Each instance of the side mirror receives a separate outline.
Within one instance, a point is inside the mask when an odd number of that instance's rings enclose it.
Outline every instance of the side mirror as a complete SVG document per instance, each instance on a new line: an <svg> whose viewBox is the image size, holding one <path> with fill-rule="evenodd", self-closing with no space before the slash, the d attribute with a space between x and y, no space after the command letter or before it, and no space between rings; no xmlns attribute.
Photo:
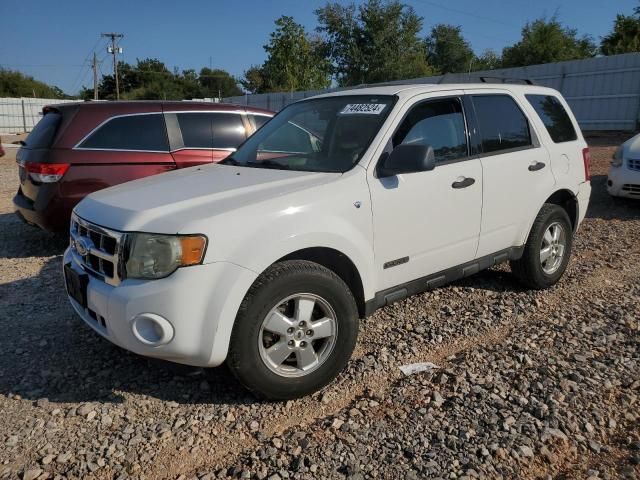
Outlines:
<svg viewBox="0 0 640 480"><path fill-rule="evenodd" d="M433 148L429 145L421 145L401 144L394 148L392 152L384 157L378 164L377 171L379 178L394 176L400 174L420 172L432 170L435 168L435 156Z"/></svg>

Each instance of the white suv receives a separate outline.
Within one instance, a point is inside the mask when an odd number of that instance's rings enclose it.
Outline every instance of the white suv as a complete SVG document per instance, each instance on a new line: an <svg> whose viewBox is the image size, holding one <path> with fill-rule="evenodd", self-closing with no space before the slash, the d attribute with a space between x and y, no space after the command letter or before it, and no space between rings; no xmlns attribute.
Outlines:
<svg viewBox="0 0 640 480"><path fill-rule="evenodd" d="M463 84L388 86L330 93L292 104L280 112L221 164L195 167L127 183L92 194L76 206L71 226L71 245L64 254L64 271L70 304L88 325L111 342L139 354L207 368L226 362L239 380L255 394L274 399L294 398L322 388L344 368L356 343L359 319L392 302L472 274L502 262L510 261L514 275L532 289L555 285L568 265L574 234L586 212L590 192L588 148L564 99L556 90L528 85Z"/></svg>

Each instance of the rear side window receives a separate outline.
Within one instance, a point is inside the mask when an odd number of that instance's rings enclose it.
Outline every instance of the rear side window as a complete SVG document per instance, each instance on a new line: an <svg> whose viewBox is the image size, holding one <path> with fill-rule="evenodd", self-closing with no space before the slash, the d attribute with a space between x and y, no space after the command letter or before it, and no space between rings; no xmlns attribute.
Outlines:
<svg viewBox="0 0 640 480"><path fill-rule="evenodd" d="M240 114L228 113L194 112L176 114L182 135L183 144L185 148L229 149L238 147L246 138L246 131Z"/></svg>
<svg viewBox="0 0 640 480"><path fill-rule="evenodd" d="M236 148L246 140L246 130L240 114L232 114L214 113L212 116L213 140L213 148Z"/></svg>
<svg viewBox="0 0 640 480"><path fill-rule="evenodd" d="M61 114L54 112L50 112L45 114L41 120L35 125L32 131L28 136L25 143L27 148L39 149L42 148L48 148L51 146L57 130L61 122L62 118Z"/></svg>
<svg viewBox="0 0 640 480"><path fill-rule="evenodd" d="M531 137L528 120L513 99L507 95L474 95L473 99L484 153L494 153L519 148L525 148L532 145Z"/></svg>
<svg viewBox="0 0 640 480"><path fill-rule="evenodd" d="M169 149L164 119L162 114L142 114L117 117L110 120L89 136L79 147L83 148L117 150L162 151L168 151Z"/></svg>
<svg viewBox="0 0 640 480"><path fill-rule="evenodd" d="M262 127L271 117L267 116L259 115L252 115L252 117L255 123L256 129L256 130Z"/></svg>
<svg viewBox="0 0 640 480"><path fill-rule="evenodd" d="M541 119L553 141L557 143L572 141L577 140L577 135L569 116L561 103L556 97L548 95L526 95L527 99Z"/></svg>
<svg viewBox="0 0 640 480"><path fill-rule="evenodd" d="M213 134L211 114L205 113L179 113L176 115L182 136L184 148L203 148L208 149L213 148Z"/></svg>
<svg viewBox="0 0 640 480"><path fill-rule="evenodd" d="M461 102L457 98L429 101L419 104L412 109L395 134L393 140L394 147L400 144L412 144L429 145L433 147L436 162L442 162L460 159L467 156L467 144L464 119Z"/></svg>

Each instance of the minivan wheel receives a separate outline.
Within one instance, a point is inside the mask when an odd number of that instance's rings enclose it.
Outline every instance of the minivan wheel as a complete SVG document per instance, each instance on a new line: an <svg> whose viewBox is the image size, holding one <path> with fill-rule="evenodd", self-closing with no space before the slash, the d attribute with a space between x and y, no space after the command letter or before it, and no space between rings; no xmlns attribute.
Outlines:
<svg viewBox="0 0 640 480"><path fill-rule="evenodd" d="M271 267L256 280L241 304L232 333L227 364L240 382L257 396L276 400L296 398L316 391L328 384L345 366L354 348L358 330L358 314L355 300L349 288L335 273L313 262L297 260L278 263Z"/></svg>
<svg viewBox="0 0 640 480"><path fill-rule="evenodd" d="M566 211L558 205L550 204L545 204L539 213L533 225L522 256L519 260L511 262L512 272L520 282L533 289L543 289L554 285L562 276L567 267L571 252L572 244L572 226Z"/></svg>

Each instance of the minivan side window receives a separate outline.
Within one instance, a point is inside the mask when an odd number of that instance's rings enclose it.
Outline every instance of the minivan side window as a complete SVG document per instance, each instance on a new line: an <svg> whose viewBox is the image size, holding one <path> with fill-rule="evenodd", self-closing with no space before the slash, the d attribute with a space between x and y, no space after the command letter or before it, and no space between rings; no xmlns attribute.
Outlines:
<svg viewBox="0 0 640 480"><path fill-rule="evenodd" d="M502 151L528 147L532 145L531 135L528 120L517 104L509 95L497 94L490 95L473 95L473 102L475 109L483 151L483 153L498 153Z"/></svg>
<svg viewBox="0 0 640 480"><path fill-rule="evenodd" d="M549 95L536 95L530 94L525 96L541 119L554 143L559 143L573 141L577 139L577 135L569 116L561 103L556 97Z"/></svg>
<svg viewBox="0 0 640 480"><path fill-rule="evenodd" d="M447 98L447 99L428 101L421 103L413 108L404 120L393 138L393 146L404 144L414 144L429 145L433 147L436 162L443 162L465 158L468 154L467 142L464 117L460 100L456 98Z"/></svg>
<svg viewBox="0 0 640 480"><path fill-rule="evenodd" d="M184 146L186 148L223 149L236 149L246 138L246 130L240 114L232 113L197 112L189 112L187 113L177 113L176 115L181 132Z"/></svg>
<svg viewBox="0 0 640 480"><path fill-rule="evenodd" d="M115 150L148 151L160 151L165 152L169 150L167 135L163 114L142 114L140 115L129 115L113 118L100 127L79 145L80 148Z"/></svg>
<svg viewBox="0 0 640 480"><path fill-rule="evenodd" d="M271 117L262 115L252 115L255 125L257 130L263 126L266 122L270 120Z"/></svg>
<svg viewBox="0 0 640 480"><path fill-rule="evenodd" d="M246 130L240 114L231 113L227 114L221 113L212 113L213 142L213 148L227 149L230 148L236 148L247 139Z"/></svg>

